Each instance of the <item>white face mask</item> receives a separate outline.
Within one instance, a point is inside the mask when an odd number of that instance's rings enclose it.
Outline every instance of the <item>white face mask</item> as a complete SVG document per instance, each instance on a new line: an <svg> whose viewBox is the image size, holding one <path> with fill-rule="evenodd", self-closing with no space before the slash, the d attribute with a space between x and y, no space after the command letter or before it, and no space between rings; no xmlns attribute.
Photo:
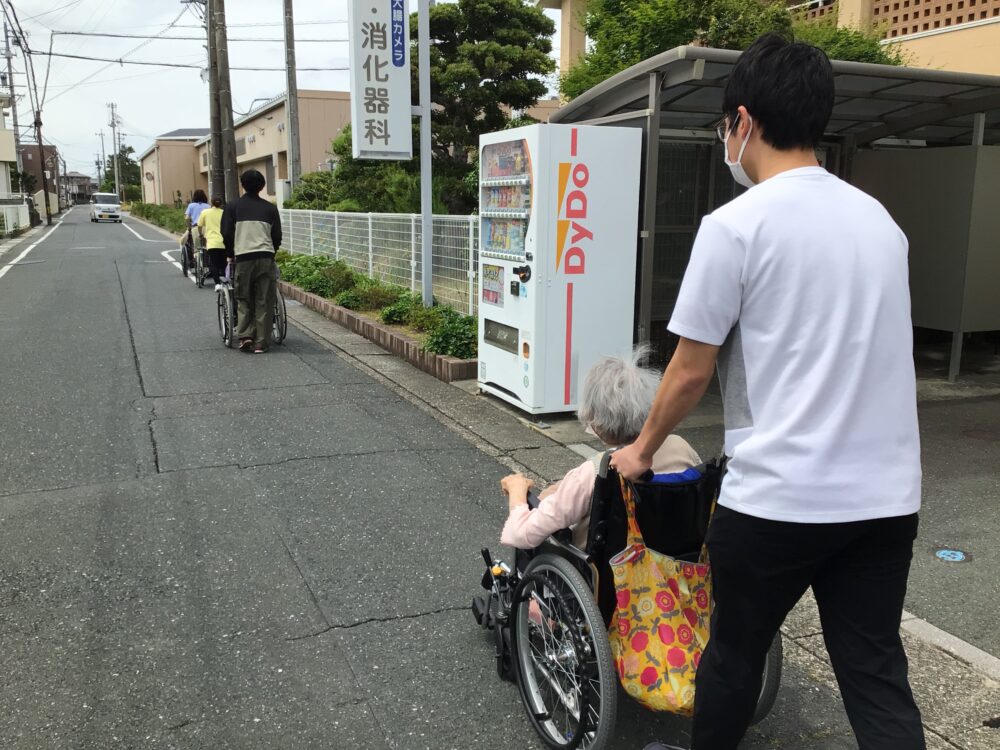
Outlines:
<svg viewBox="0 0 1000 750"><path fill-rule="evenodd" d="M752 187L756 184L747 174L742 166L741 161L748 144L753 131L753 120L748 115L749 126L749 130L738 152L737 160L733 162L729 160L728 141L731 133L736 131L734 126L728 133L723 141L724 147L724 160L731 172L733 179L740 185L748 188Z"/></svg>

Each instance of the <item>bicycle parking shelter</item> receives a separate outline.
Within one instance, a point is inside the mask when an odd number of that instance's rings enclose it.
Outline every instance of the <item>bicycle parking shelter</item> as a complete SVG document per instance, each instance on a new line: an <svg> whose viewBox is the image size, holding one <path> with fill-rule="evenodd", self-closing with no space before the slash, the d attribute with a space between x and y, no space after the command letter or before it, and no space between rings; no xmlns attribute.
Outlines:
<svg viewBox="0 0 1000 750"><path fill-rule="evenodd" d="M957 379L964 333L1000 329L1000 300L995 281L1000 278L1000 213L993 204L1000 193L1000 77L833 60L836 88L835 106L819 155L827 169L880 199L906 233L910 242L910 280L914 325L953 333L948 380ZM658 340L665 332L701 217L742 191L731 179L713 126L721 116L724 84L740 52L684 45L660 54L624 70L583 94L549 117L552 123L641 127L643 139L635 326L637 341Z"/></svg>

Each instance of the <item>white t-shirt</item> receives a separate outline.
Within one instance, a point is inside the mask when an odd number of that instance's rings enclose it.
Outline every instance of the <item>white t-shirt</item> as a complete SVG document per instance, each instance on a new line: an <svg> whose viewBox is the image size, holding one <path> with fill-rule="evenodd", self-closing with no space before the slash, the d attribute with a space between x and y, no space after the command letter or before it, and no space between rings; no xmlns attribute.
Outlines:
<svg viewBox="0 0 1000 750"><path fill-rule="evenodd" d="M768 179L703 219L668 330L682 337L723 347L719 359L726 423L726 452L731 458L719 501L723 506L752 516L781 521L831 523L904 515L919 511L921 478L908 277L908 244L904 235L878 201L818 167L790 170Z"/></svg>

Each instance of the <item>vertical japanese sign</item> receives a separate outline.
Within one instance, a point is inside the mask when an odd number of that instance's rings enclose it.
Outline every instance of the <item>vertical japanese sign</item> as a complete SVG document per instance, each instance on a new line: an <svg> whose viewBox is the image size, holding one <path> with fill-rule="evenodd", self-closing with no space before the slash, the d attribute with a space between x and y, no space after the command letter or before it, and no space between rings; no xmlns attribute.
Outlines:
<svg viewBox="0 0 1000 750"><path fill-rule="evenodd" d="M412 159L411 92L409 37L409 17L406 0L351 0L349 6L351 95L353 156L357 158L399 160Z"/></svg>

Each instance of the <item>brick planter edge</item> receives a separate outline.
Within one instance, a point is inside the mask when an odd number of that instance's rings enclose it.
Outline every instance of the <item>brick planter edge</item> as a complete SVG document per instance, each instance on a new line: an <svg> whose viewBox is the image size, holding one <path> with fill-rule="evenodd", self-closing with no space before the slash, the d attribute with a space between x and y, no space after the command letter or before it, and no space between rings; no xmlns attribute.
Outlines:
<svg viewBox="0 0 1000 750"><path fill-rule="evenodd" d="M477 360L468 360L424 351L420 342L395 331L380 323L314 294L305 291L284 281L279 281L279 287L284 295L297 301L314 311L372 342L390 353L402 358L422 370L445 382L477 378Z"/></svg>

